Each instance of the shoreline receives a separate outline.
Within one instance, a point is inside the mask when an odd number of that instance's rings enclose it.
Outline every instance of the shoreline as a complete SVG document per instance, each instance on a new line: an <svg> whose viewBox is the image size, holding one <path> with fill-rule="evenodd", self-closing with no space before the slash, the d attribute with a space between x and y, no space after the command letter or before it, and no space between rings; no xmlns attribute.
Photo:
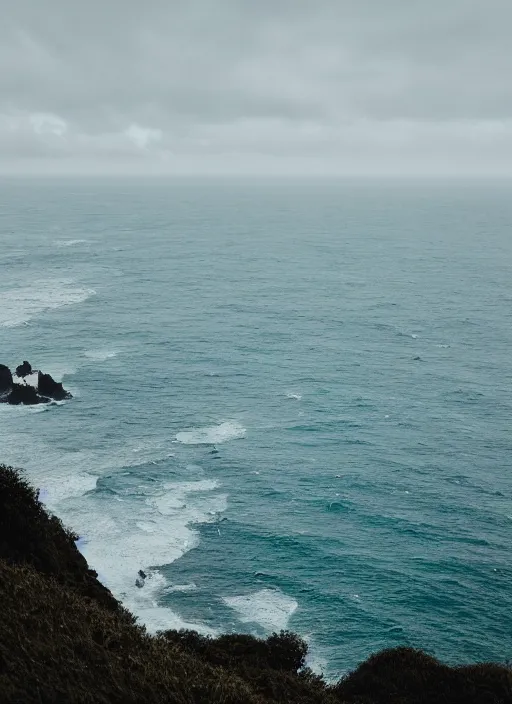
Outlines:
<svg viewBox="0 0 512 704"><path fill-rule="evenodd" d="M307 645L299 636L283 630L263 640L239 633L205 638L194 631L169 630L152 636L97 578L76 546L79 536L48 512L22 471L0 465L0 593L7 615L0 627L0 698L5 702L65 701L70 703L87 702L207 702L222 704L260 704L282 702L341 704L384 704L392 700L410 704L448 702L470 704L509 704L512 700L512 669L492 663L450 668L419 650L401 647L375 654L338 682L328 683L306 667Z"/></svg>

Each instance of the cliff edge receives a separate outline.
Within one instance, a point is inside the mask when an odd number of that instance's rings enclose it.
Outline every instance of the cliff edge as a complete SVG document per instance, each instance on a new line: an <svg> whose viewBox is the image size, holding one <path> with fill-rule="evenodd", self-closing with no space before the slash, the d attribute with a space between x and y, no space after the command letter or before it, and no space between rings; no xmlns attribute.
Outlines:
<svg viewBox="0 0 512 704"><path fill-rule="evenodd" d="M315 704L512 704L512 671L504 666L488 664L449 668L422 652L407 648L389 650L372 657L351 674L330 686L304 666L307 647L299 637L285 631L262 641L246 635L227 635L214 639L188 631L170 631L150 636L98 580L75 545L76 535L45 510L34 490L18 470L0 465L0 599L4 610L0 625L0 701L5 704L97 704L164 703L189 704L265 704L288 702Z"/></svg>

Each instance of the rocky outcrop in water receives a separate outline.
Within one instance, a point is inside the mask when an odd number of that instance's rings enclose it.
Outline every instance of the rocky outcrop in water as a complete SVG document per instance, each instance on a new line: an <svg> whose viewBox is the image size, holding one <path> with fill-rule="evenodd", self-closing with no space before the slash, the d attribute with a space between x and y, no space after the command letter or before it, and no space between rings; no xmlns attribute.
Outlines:
<svg viewBox="0 0 512 704"><path fill-rule="evenodd" d="M54 400L63 400L73 397L70 393L64 389L62 384L54 380L50 374L45 374L40 371L37 372L37 385L27 383L26 377L36 374L29 362L25 361L16 368L16 377L14 378L8 366L0 364L0 403L6 403L12 405L33 405L50 402ZM22 379L23 383L18 383L15 379Z"/></svg>
<svg viewBox="0 0 512 704"><path fill-rule="evenodd" d="M23 384L13 384L13 385L4 402L6 402L11 405L35 405L43 403L49 403L51 399L40 395L34 386Z"/></svg>
<svg viewBox="0 0 512 704"><path fill-rule="evenodd" d="M38 393L42 395L47 396L55 400L63 400L67 398L71 398L71 394L63 388L62 383L57 382L52 378L50 374L45 374L40 371L38 373Z"/></svg>
<svg viewBox="0 0 512 704"><path fill-rule="evenodd" d="M0 364L0 396L10 390L13 384L13 379L12 374L10 370L6 365Z"/></svg>
<svg viewBox="0 0 512 704"><path fill-rule="evenodd" d="M23 378L24 378L29 375L32 374L32 368L29 362L27 361L23 361L23 363L16 368L16 376Z"/></svg>

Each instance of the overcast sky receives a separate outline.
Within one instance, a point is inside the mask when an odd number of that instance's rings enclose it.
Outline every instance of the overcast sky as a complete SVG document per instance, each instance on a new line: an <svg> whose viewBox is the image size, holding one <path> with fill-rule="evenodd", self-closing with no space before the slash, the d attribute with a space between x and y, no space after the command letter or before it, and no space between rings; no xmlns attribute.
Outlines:
<svg viewBox="0 0 512 704"><path fill-rule="evenodd" d="M0 0L0 172L69 173L428 174L512 174L512 0L80 0Z"/></svg>

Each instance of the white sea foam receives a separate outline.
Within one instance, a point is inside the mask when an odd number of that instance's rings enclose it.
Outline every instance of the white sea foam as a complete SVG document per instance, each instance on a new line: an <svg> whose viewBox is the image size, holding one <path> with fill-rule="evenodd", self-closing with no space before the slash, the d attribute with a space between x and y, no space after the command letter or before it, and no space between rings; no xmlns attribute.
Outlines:
<svg viewBox="0 0 512 704"><path fill-rule="evenodd" d="M142 501L110 503L107 514L100 496L90 495L73 508L73 526L87 537L81 548L89 564L101 573L106 584L127 607L135 612L150 630L169 628L192 628L207 631L204 627L184 622L169 609L158 604L159 597L174 588L156 568L171 563L198 545L199 537L192 525L213 521L218 512L225 510L227 502L226 496L212 493L217 483L208 480L168 483L147 490L148 496ZM140 588L136 582L139 569L151 575Z"/></svg>
<svg viewBox="0 0 512 704"><path fill-rule="evenodd" d="M60 514L62 501L82 496L95 488L99 475L88 470L92 465L84 460L84 453L66 452L61 452L26 434L19 434L9 433L9 442L2 449L2 460L10 465L23 467L28 473L31 480L41 491L41 498L49 509ZM16 424L16 415L24 410L31 412L40 412L49 408L47 404L30 407L20 407L9 408L10 413L5 418L4 426L11 422Z"/></svg>
<svg viewBox="0 0 512 704"><path fill-rule="evenodd" d="M206 492L210 492L218 487L218 483L213 480L201 480L190 482L182 482L163 485L167 492L150 500L162 515L171 515L178 510L185 510L188 508L187 503L187 497L191 495ZM200 497L195 496L194 507L195 512L199 509L199 515L204 519L200 521L196 521L191 517L190 523L199 522L205 522L204 517L213 516L226 510L227 506L227 497L224 495L217 495L214 497L209 497L202 501Z"/></svg>
<svg viewBox="0 0 512 704"><path fill-rule="evenodd" d="M328 681L330 681L329 677L328 668L329 660L321 651L315 642L312 633L301 633L301 636L307 644L308 648L306 659L306 667L308 667L317 674L323 676ZM340 676L336 674L336 678L332 680L334 682Z"/></svg>
<svg viewBox="0 0 512 704"><path fill-rule="evenodd" d="M196 631L204 635L217 636L218 632L201 623L187 622L169 608L158 605L156 599L148 600L144 599L142 592L133 600L128 599L123 603L131 612L135 613L150 633L154 633L170 629L177 630L183 629Z"/></svg>
<svg viewBox="0 0 512 704"><path fill-rule="evenodd" d="M60 514L62 502L82 496L95 488L99 474L90 470L94 465L90 452L66 452L47 444L42 440L29 433L19 433L19 425L14 414L10 413L3 424L10 440L2 449L2 460L8 464L22 467L27 471L31 481L41 490L41 498L50 509ZM46 404L32 407L15 407L8 410L17 411L23 409L42 409L46 410L50 407ZM9 426L18 427L16 431L9 431Z"/></svg>
<svg viewBox="0 0 512 704"><path fill-rule="evenodd" d="M232 597L226 597L222 600L239 614L240 622L260 624L267 632L286 630L289 620L298 607L297 601L279 590L264 589L251 594Z"/></svg>
<svg viewBox="0 0 512 704"><path fill-rule="evenodd" d="M185 621L170 609L163 606L159 606L158 601L161 595L174 590L169 587L164 576L156 570L145 570L146 577L143 581L139 579L138 584L124 601L124 605L131 611L136 614L145 625L149 631L154 633L160 630L173 629L177 630L182 629L196 630L204 634L215 635L214 631L203 625ZM182 585L186 587L191 585Z"/></svg>
<svg viewBox="0 0 512 704"><path fill-rule="evenodd" d="M83 496L86 492L94 490L97 484L98 476L84 472L74 473L70 474L68 470L65 472L61 471L50 476L46 480L44 487L46 498L45 502L50 503L56 507L62 500Z"/></svg>
<svg viewBox="0 0 512 704"><path fill-rule="evenodd" d="M289 392L286 395L287 399L300 400L302 399L302 395L300 394Z"/></svg>
<svg viewBox="0 0 512 704"><path fill-rule="evenodd" d="M75 246L80 244L84 244L88 243L88 240L84 239L69 239L67 240L57 240L53 243L58 247L70 247Z"/></svg>
<svg viewBox="0 0 512 704"><path fill-rule="evenodd" d="M188 592L197 590L197 585L194 583L190 583L186 584L179 584L170 586L165 590L169 593L176 592Z"/></svg>
<svg viewBox="0 0 512 704"><path fill-rule="evenodd" d="M117 351L108 349L94 349L92 350L88 350L84 352L84 356L92 361L96 361L101 362L116 357L118 353Z"/></svg>
<svg viewBox="0 0 512 704"><path fill-rule="evenodd" d="M14 288L4 291L0 294L2 303L0 307L0 326L13 327L24 324L45 311L83 302L96 293L94 290L76 286L72 280L54 279L34 281L30 286Z"/></svg>
<svg viewBox="0 0 512 704"><path fill-rule="evenodd" d="M9 404L0 403L0 416L2 416L2 426L4 426L5 422L16 420L25 415L37 414L45 412L49 410L49 406L54 404L23 405L23 404L10 406ZM2 461L6 461L7 455L2 447ZM2 433L5 432L4 427L2 427Z"/></svg>
<svg viewBox="0 0 512 704"><path fill-rule="evenodd" d="M126 471L130 466L167 461L170 455L168 442L134 437L131 443L112 447L106 452L90 449L70 451L46 442L35 432L20 432L16 409L8 409L15 412L2 414L2 436L10 439L2 449L2 460L12 465L25 467L31 481L41 489L41 498L47 506L82 537L78 545L93 569L97 570L101 579L151 631L168 628L191 628L205 633L212 631L203 625L188 623L159 601L167 592L193 589L190 585L171 585L157 567L170 564L200 542L195 525L215 521L228 504L226 495L218 491L217 482L206 478L198 466L192 473L193 478L170 483L168 474L162 473L162 480L145 481L143 473L139 482L134 481L135 473ZM150 576L140 588L135 584L140 569ZM104 484L97 481L105 475L113 478L107 482L114 495L103 491Z"/></svg>
<svg viewBox="0 0 512 704"><path fill-rule="evenodd" d="M165 442L161 442L135 438L132 443L115 449L111 457L103 457L99 459L101 466L104 460L108 463L105 469L111 468L124 468L135 467L150 464L155 465L165 461L174 456L174 453L170 451L170 446Z"/></svg>
<svg viewBox="0 0 512 704"><path fill-rule="evenodd" d="M243 426L235 422L224 422L219 425L202 428L186 430L177 433L176 438L179 443L190 445L213 444L220 444L232 440L241 438L245 436L247 431Z"/></svg>
<svg viewBox="0 0 512 704"><path fill-rule="evenodd" d="M64 499L79 496L94 488L98 477L128 468L162 460L172 455L166 443L134 438L131 444L125 444L113 447L107 453L90 449L68 450L47 443L35 433L19 433L19 414L44 409L50 408L46 404L36 406L0 406L3 418L2 436L9 437L9 442L2 447L2 461L25 468L29 473L30 478L39 487L44 487L46 491L46 502L52 510L66 510L66 506L59 505Z"/></svg>
<svg viewBox="0 0 512 704"><path fill-rule="evenodd" d="M170 591L178 591L157 568L171 563L199 544L199 536L191 525L212 520L212 516L205 508L222 510L226 504L226 498L212 495L210 504L205 496L202 501L195 502L195 494L212 490L215 484L205 481L170 484L155 489L153 495L142 501L134 501L127 496L126 501L109 502L107 512L100 496L93 494L62 507L72 516L74 529L86 537L80 547L89 564L101 575L102 580L125 605L129 609L135 613L151 632L172 628L187 628L206 633L209 629L200 624L186 622L170 609L158 603L160 598ZM140 588L136 583L139 569L149 575ZM184 585L182 591L192 588Z"/></svg>

